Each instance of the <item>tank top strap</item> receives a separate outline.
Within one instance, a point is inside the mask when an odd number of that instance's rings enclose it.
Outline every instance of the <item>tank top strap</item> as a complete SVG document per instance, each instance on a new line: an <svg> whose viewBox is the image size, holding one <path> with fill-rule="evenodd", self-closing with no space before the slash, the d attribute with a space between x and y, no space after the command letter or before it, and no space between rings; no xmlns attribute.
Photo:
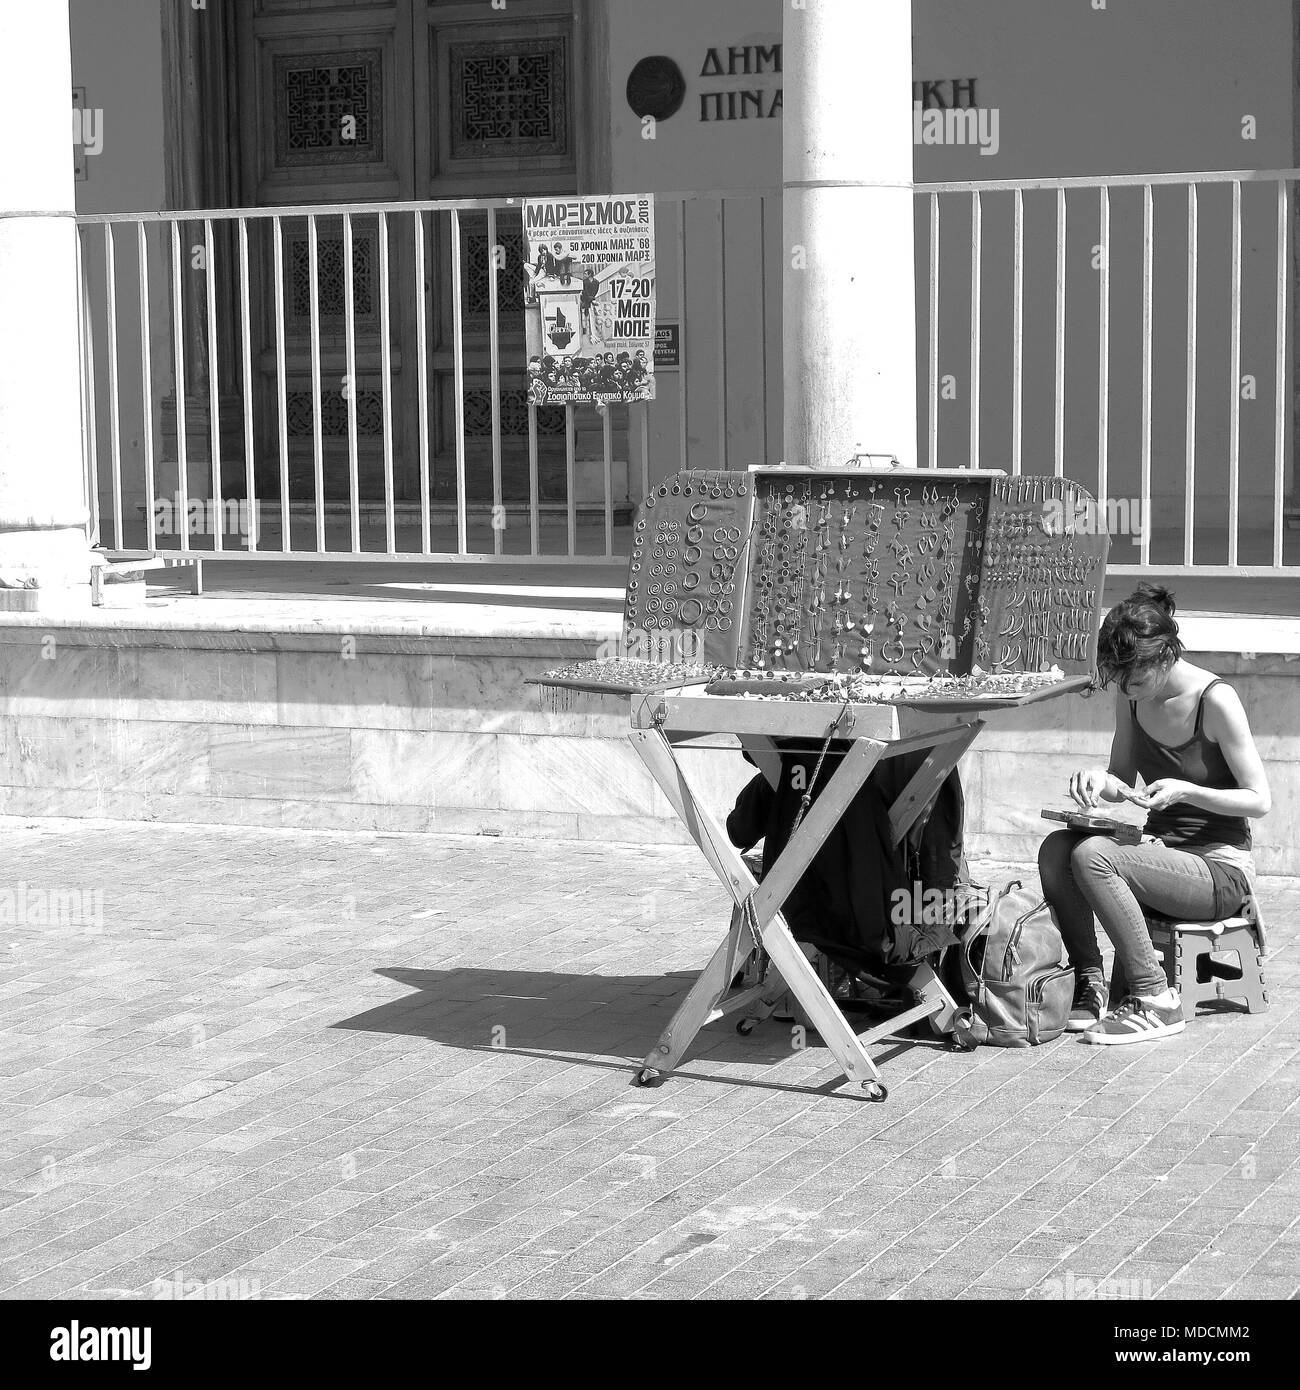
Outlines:
<svg viewBox="0 0 1300 1390"><path fill-rule="evenodd" d="M1202 732L1203 712L1204 699L1207 692L1216 685L1222 682L1222 678L1216 677L1204 687L1198 702L1194 733L1194 737L1200 737Z"/></svg>

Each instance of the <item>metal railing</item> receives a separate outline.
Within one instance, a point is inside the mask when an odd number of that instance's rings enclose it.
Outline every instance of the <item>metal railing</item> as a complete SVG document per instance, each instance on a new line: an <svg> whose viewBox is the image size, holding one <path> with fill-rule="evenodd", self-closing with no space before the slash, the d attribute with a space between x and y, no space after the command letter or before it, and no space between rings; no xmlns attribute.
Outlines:
<svg viewBox="0 0 1300 1390"><path fill-rule="evenodd" d="M627 554L631 509L655 479L677 469L780 461L779 192L656 195L660 317L676 315L686 356L678 372L659 372L657 401L609 408L598 421L586 406L546 411L514 392L511 434L505 420L510 377L523 381L522 313L503 303L503 284L521 265L493 253L520 201L508 198L79 216L88 503L96 536L117 548L133 543L231 558L610 562ZM1300 574L1300 534L1288 534L1293 398L1293 187L1300 170L917 184L917 261L920 316L919 455L923 464L1067 475L1109 503L1130 502L1141 526L1111 545L1114 572L1253 576ZM169 487L173 522L198 499L219 519L214 528L162 527ZM249 505L250 533L231 544L219 520L232 501Z"/></svg>
<svg viewBox="0 0 1300 1390"><path fill-rule="evenodd" d="M922 384L923 463L1007 468L1010 473L1054 473L1087 485L1115 516L1121 498L1142 521L1130 537L1139 550L1131 563L1113 536L1112 572L1252 576L1300 574L1300 537L1287 535L1290 489L1294 272L1290 232L1296 170L917 184L919 264L928 275L928 358ZM1045 236L1026 242L1027 208L1048 201ZM1026 442L1027 373L1035 376L1036 440ZM999 210L998 247L990 251L989 217ZM990 300L1009 319L990 332ZM1049 330L1027 340L1026 313ZM1027 288L1027 253L1042 249ZM1117 430L1123 420L1125 457L1117 458ZM989 296L989 276L1000 276L1001 295ZM989 381L991 360L999 370L997 386Z"/></svg>
<svg viewBox="0 0 1300 1390"><path fill-rule="evenodd" d="M759 322L766 322L768 192L657 195L659 301L693 339L677 372L657 372L659 409L676 410L675 429L652 437L648 403L546 407L525 398L522 304L507 305L507 276L522 284L521 199L501 198L80 215L78 260L88 504L94 540L114 549L202 550L207 558L607 562L626 555L632 509L649 488L650 474L726 461L737 423L728 401L759 400L754 461L766 461L770 430L766 402L779 398L779 360L729 323L726 284L731 261L758 259L732 272L756 282ZM731 204L745 204L749 240L727 237ZM700 457L705 413L716 414L717 457ZM469 436L469 403L476 405L477 437ZM716 371L717 393L699 390Z"/></svg>

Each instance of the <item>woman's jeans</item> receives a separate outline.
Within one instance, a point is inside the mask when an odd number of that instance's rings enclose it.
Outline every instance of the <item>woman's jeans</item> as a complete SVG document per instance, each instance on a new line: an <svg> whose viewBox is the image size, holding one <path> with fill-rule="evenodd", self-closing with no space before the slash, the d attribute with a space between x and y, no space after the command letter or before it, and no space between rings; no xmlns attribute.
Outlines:
<svg viewBox="0 0 1300 1390"><path fill-rule="evenodd" d="M1202 856L1157 844L1121 845L1112 837L1064 830L1051 833L1040 846L1038 861L1044 897L1055 912L1071 965L1079 972L1103 970L1093 913L1112 942L1130 993L1151 996L1163 993L1169 983L1152 943L1142 906L1171 918L1191 921L1215 919L1215 885L1209 868Z"/></svg>

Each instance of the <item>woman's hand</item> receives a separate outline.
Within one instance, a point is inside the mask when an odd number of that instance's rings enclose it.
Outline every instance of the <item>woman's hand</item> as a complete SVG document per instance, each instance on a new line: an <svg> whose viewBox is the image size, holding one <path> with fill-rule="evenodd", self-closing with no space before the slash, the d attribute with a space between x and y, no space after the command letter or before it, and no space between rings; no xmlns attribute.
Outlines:
<svg viewBox="0 0 1300 1390"><path fill-rule="evenodd" d="M1070 779L1069 794L1078 805L1085 809L1092 809L1099 805L1101 800L1113 801L1119 799L1115 789L1119 784L1108 772L1102 769L1078 770Z"/></svg>
<svg viewBox="0 0 1300 1390"><path fill-rule="evenodd" d="M1145 789L1148 809L1152 811L1161 811L1176 803L1189 800L1189 793L1194 795L1198 789L1195 784L1182 780L1170 778L1162 778L1148 785Z"/></svg>

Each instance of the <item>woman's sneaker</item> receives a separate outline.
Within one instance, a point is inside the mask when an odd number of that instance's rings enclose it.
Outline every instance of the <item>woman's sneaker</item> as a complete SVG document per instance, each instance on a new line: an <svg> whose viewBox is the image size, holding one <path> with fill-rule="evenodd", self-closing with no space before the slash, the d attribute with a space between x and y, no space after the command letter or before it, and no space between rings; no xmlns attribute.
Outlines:
<svg viewBox="0 0 1300 1390"><path fill-rule="evenodd" d="M1082 1034L1082 1041L1093 1044L1114 1045L1151 1041L1183 1032L1185 1023L1181 1002L1171 990L1155 999L1128 995L1114 1012Z"/></svg>
<svg viewBox="0 0 1300 1390"><path fill-rule="evenodd" d="M1106 986L1099 977L1084 975L1077 980L1071 1012L1065 1026L1065 1031L1082 1033L1098 1024L1105 1017L1108 992Z"/></svg>

